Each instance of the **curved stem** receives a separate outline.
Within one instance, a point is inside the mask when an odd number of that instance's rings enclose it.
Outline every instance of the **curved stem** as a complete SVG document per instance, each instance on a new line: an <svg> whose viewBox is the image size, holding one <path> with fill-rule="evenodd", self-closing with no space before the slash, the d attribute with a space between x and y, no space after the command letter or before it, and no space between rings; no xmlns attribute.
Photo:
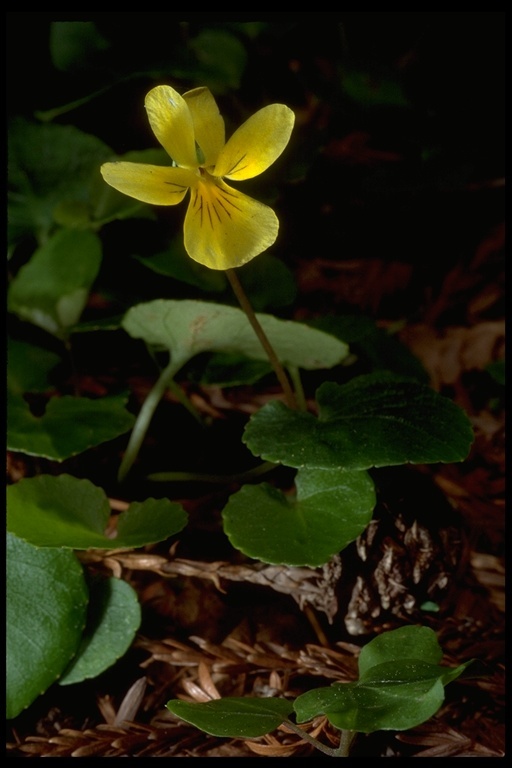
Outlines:
<svg viewBox="0 0 512 768"><path fill-rule="evenodd" d="M275 352L256 315L252 306L243 289L234 269L227 269L225 271L234 292L238 300L272 365L284 393L288 407L296 410L296 398L284 369Z"/></svg>
<svg viewBox="0 0 512 768"><path fill-rule="evenodd" d="M177 370L176 364L171 361L162 372L145 400L139 413L132 431L128 445L118 472L118 481L122 482L128 473L136 458L147 431L152 418L157 407Z"/></svg>
<svg viewBox="0 0 512 768"><path fill-rule="evenodd" d="M298 725L287 719L282 723L303 739L311 744L318 750L331 757L348 757L350 745L355 735L355 731L342 731L341 733L339 746L335 748L329 747L316 739L315 737L311 736Z"/></svg>

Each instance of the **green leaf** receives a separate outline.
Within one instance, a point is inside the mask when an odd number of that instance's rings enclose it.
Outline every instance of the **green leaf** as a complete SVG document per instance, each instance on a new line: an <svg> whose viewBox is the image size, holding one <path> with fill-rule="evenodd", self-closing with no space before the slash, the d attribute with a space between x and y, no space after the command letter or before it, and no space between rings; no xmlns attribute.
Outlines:
<svg viewBox="0 0 512 768"><path fill-rule="evenodd" d="M260 360L252 360L239 353L217 353L210 356L203 368L193 378L207 385L215 385L221 387L228 387L253 384L273 371L270 363Z"/></svg>
<svg viewBox="0 0 512 768"><path fill-rule="evenodd" d="M485 369L498 384L505 386L505 372L506 370L505 359L494 361L488 364Z"/></svg>
<svg viewBox="0 0 512 768"><path fill-rule="evenodd" d="M25 236L35 235L39 242L44 242L55 226L54 212L62 202L88 204L94 179L101 180L99 169L102 163L111 158L113 151L96 137L82 132L75 127L55 124L37 124L18 118L11 123L8 136L9 162L9 201L8 213L9 241L12 245Z"/></svg>
<svg viewBox="0 0 512 768"><path fill-rule="evenodd" d="M240 281L254 308L261 311L271 307L278 307L290 306L296 295L296 286L292 273L281 260L267 253L241 267L238 273ZM182 233L173 239L166 250L148 257L134 256L140 263L157 273L209 292L223 292L229 287L224 272L209 269L191 259L185 251ZM328 333L328 329L321 329Z"/></svg>
<svg viewBox="0 0 512 768"><path fill-rule="evenodd" d="M385 370L401 376L414 378L424 383L430 382L428 374L419 360L397 337L385 329L377 327L374 321L365 316L351 315L342 316L325 316L311 323L312 327L318 328L333 335L349 344L352 351L358 358L371 367L371 371Z"/></svg>
<svg viewBox="0 0 512 768"><path fill-rule="evenodd" d="M9 394L8 407L8 449L46 458L59 462L115 438L131 429L134 423L134 416L126 410L127 398L124 394L97 399L82 398L70 396L54 397L49 400L44 414L40 417L34 416L24 398L15 392Z"/></svg>
<svg viewBox="0 0 512 768"><path fill-rule="evenodd" d="M59 685L67 685L77 683L89 678L94 678L114 664L129 648L140 625L141 612L137 594L127 582L114 578L97 580L90 585L90 607L86 628L76 655L59 680Z"/></svg>
<svg viewBox="0 0 512 768"><path fill-rule="evenodd" d="M49 388L49 374L62 359L59 355L49 350L22 341L9 338L7 352L7 371L9 391L19 394L31 392L43 392Z"/></svg>
<svg viewBox="0 0 512 768"><path fill-rule="evenodd" d="M90 289L98 273L101 264L102 254L101 243L93 232L73 230L60 230L49 240L35 252L28 263L22 267L12 281L8 293L8 309L22 319L30 322L61 338L67 336L67 329L77 322L87 302Z"/></svg>
<svg viewBox="0 0 512 768"><path fill-rule="evenodd" d="M64 72L77 73L90 70L98 54L108 49L109 43L98 31L95 24L90 21L54 21L50 27L50 51L53 63L56 68Z"/></svg>
<svg viewBox="0 0 512 768"><path fill-rule="evenodd" d="M209 87L218 93L231 89L235 90L239 88L246 63L247 55L245 48L238 38L226 30L215 28L201 30L198 35L191 39L189 44L196 56L199 66L199 70L196 74L197 81Z"/></svg>
<svg viewBox="0 0 512 768"><path fill-rule="evenodd" d="M296 298L297 292L297 286L292 272L281 260L269 253L264 253L242 266L237 272L241 283L252 304L253 308L258 311L264 311L270 308L278 308L290 306ZM328 329L320 329L329 334ZM343 342L347 340L337 336Z"/></svg>
<svg viewBox="0 0 512 768"><path fill-rule="evenodd" d="M250 418L242 438L254 455L293 467L343 468L351 471L407 463L428 463L461 461L467 456L473 439L473 432L467 415L456 404L426 386L415 381L381 373L360 376L343 385L327 382L317 389L318 419L309 413L292 411L278 401L270 402Z"/></svg>
<svg viewBox="0 0 512 768"><path fill-rule="evenodd" d="M246 697L229 697L196 704L178 700L171 700L166 705L167 709L181 719L199 728L208 734L220 737L237 738L255 738L275 730L293 711L292 703L285 700L272 698L258 699Z"/></svg>
<svg viewBox="0 0 512 768"><path fill-rule="evenodd" d="M282 492L267 484L244 486L230 498L222 513L225 532L233 546L249 556L267 563L317 567L328 561L332 555L342 550L366 528L371 518L375 503L375 492L372 480L366 472L342 472L335 470L303 469L296 476L296 497L285 496Z"/></svg>
<svg viewBox="0 0 512 768"><path fill-rule="evenodd" d="M100 173L100 164L98 164L91 182L89 201L91 224L98 228L109 222L117 220L124 220L132 218L142 218L155 219L155 214L151 206L136 200L114 189L105 182ZM115 156L111 153L105 160L112 161L122 161L160 165L170 165L171 161L169 156L163 149L157 148L149 148L151 149L130 151L121 156Z"/></svg>
<svg viewBox="0 0 512 768"><path fill-rule="evenodd" d="M58 678L76 652L85 623L88 593L81 567L73 553L66 550L51 548L39 549L9 533L7 537L7 634L6 639L7 661L7 718L13 718L26 708Z"/></svg>
<svg viewBox="0 0 512 768"><path fill-rule="evenodd" d="M428 627L416 626L405 626L395 630L383 633L364 646L361 651L358 662L360 676L363 677L372 667L385 662L400 661L407 659L420 659L431 664L438 664L442 659L443 654L435 632Z"/></svg>
<svg viewBox="0 0 512 768"><path fill-rule="evenodd" d="M237 352L258 360L268 360L245 314L238 308L205 302L189 300L157 300L132 307L125 316L122 325L132 337L143 339L148 345L169 350L176 371L195 355L205 352ZM339 363L348 353L347 345L329 335L296 322L277 319L271 315L259 314L258 318L283 364L306 369L329 368Z"/></svg>
<svg viewBox="0 0 512 768"><path fill-rule="evenodd" d="M118 535L114 542L116 546L134 548L166 539L182 530L188 522L188 517L181 504L162 498L158 499L148 498L141 502L132 502L126 511L119 516L117 528Z"/></svg>
<svg viewBox="0 0 512 768"><path fill-rule="evenodd" d="M166 250L148 257L134 256L140 263L158 274L174 279L208 292L220 292L226 289L227 283L226 278L222 271L212 270L191 259L185 251L182 233L173 239Z"/></svg>
<svg viewBox="0 0 512 768"><path fill-rule="evenodd" d="M416 660L408 660L404 662L388 662L372 668L372 675L355 683L335 684L328 688L312 690L298 697L294 705L298 722L304 722L319 714L325 714L333 725L340 729L369 733L379 730L406 730L423 723L435 714L444 701L444 688L441 680L443 668Z"/></svg>
<svg viewBox="0 0 512 768"><path fill-rule="evenodd" d="M70 330L70 334L81 333L88 333L102 331L107 332L119 330L121 327L121 323L123 315L119 314L101 318L97 318L75 324Z"/></svg>
<svg viewBox="0 0 512 768"><path fill-rule="evenodd" d="M138 547L164 540L180 531L186 525L187 516L180 504L164 499L148 499L143 502L134 502L118 517L117 536L105 535L110 518L109 503L104 491L89 481L64 474L59 476L42 475L32 478L26 478L7 488L7 528L18 536L35 545L45 547L68 547L76 549L101 548L105 549Z"/></svg>
<svg viewBox="0 0 512 768"><path fill-rule="evenodd" d="M362 105L369 107L389 106L398 107L405 107L409 104L401 85L392 74L388 74L375 68L371 70L355 69L347 68L343 74L342 83L343 90L347 96Z"/></svg>
<svg viewBox="0 0 512 768"><path fill-rule="evenodd" d="M344 684L335 683L328 688L314 689L298 697L293 705L299 722L304 722L324 713L336 728L368 733L378 730L404 730L417 726L434 715L444 701L444 686L458 677L471 662L463 664L456 668L443 667L439 665L443 655L434 631L427 627L405 626L395 630L382 633L362 648L359 658L360 679L356 682Z"/></svg>

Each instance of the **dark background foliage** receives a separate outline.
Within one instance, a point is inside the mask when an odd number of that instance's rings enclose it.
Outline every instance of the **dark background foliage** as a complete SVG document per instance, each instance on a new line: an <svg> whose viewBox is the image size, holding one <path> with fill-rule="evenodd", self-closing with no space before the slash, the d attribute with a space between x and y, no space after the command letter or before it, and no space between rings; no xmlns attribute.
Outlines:
<svg viewBox="0 0 512 768"><path fill-rule="evenodd" d="M11 12L7 16L7 98L9 115L21 114L27 117L84 98L84 104L56 119L101 137L118 155L132 149L156 146L142 107L145 92L158 82L168 82L181 89L198 85L209 62L199 60L193 40L205 30L227 33L238 42L247 60L238 77L230 78L230 49L217 53L212 69L226 67L225 81L220 74L212 85L230 130L263 104L280 100L295 109L298 119L291 143L271 174L280 184L281 235L274 251L291 266L301 259L386 259L414 265L416 281L438 287L443 274L461 257L469 260L475 245L488 229L502 220L504 208L502 190L492 184L504 174L504 14L500 12L370 12L242 15L167 13L106 13L72 14ZM64 58L58 70L51 58L49 42L53 22L79 19L94 23L102 46L95 37L82 60ZM399 311L417 310L418 291L412 290ZM290 183L284 195L283 176ZM268 175L262 186L268 195ZM95 99L85 98L104 88Z"/></svg>

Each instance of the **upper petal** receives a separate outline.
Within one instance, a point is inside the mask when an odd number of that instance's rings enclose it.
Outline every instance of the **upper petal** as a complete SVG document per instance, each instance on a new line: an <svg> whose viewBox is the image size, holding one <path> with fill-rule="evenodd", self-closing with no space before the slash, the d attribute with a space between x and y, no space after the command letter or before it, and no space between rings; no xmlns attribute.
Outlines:
<svg viewBox="0 0 512 768"><path fill-rule="evenodd" d="M158 205L174 205L181 202L189 188L197 183L197 178L196 174L186 169L171 167L166 167L119 161L106 163L101 166L101 172L104 179L108 184L123 193L143 202Z"/></svg>
<svg viewBox="0 0 512 768"><path fill-rule="evenodd" d="M214 98L208 88L201 87L189 91L183 94L192 116L196 141L203 153L205 166L214 166L225 141L225 125Z"/></svg>
<svg viewBox="0 0 512 768"><path fill-rule="evenodd" d="M157 139L178 166L189 168L196 168L198 164L195 143L193 119L187 103L179 93L169 86L154 87L147 95L145 99L145 105L151 127Z"/></svg>
<svg viewBox="0 0 512 768"><path fill-rule="evenodd" d="M222 150L215 166L214 175L239 180L251 178L261 173L273 163L283 151L289 141L295 118L293 111L285 105L279 104L273 104L259 110L240 126L230 138Z"/></svg>
<svg viewBox="0 0 512 768"><path fill-rule="evenodd" d="M191 192L191 197L185 220L184 231L184 243L189 256L200 263L212 269L223 270L240 266L249 261L274 243L278 233L279 223L274 211L267 206L245 195L225 184L222 180L204 176Z"/></svg>

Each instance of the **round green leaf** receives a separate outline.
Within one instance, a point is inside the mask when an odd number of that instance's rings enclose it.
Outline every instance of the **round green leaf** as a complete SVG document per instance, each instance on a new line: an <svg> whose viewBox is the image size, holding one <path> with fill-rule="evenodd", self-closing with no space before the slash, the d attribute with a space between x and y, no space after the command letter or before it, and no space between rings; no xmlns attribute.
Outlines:
<svg viewBox="0 0 512 768"><path fill-rule="evenodd" d="M60 675L76 652L85 623L88 592L81 567L73 553L66 550L51 548L39 549L8 532L7 544L7 718L14 718L48 688Z"/></svg>
<svg viewBox="0 0 512 768"><path fill-rule="evenodd" d="M80 479L64 474L57 477L46 475L21 480L7 489L7 528L20 537L38 546L57 547L68 547L76 549L101 548L105 549L138 547L168 538L186 526L187 516L180 504L164 499L149 499L143 502L134 502L118 517L117 536L113 537L105 535L110 516L109 503L104 491L85 479Z"/></svg>
<svg viewBox="0 0 512 768"><path fill-rule="evenodd" d="M199 728L209 734L220 737L237 738L255 738L275 730L290 714L293 710L292 703L282 699L267 698L263 699L236 697L229 697L196 704L178 700L171 700L166 705L167 709L181 719Z"/></svg>
<svg viewBox="0 0 512 768"><path fill-rule="evenodd" d="M362 469L407 463L429 463L461 461L467 456L474 436L468 417L455 403L419 382L381 373L360 376L341 386L330 382L325 383L317 390L318 418L309 413L292 411L279 401L270 402L252 416L246 427L243 439L253 454L273 462L279 462L292 467L342 468L347 470Z"/></svg>
<svg viewBox="0 0 512 768"><path fill-rule="evenodd" d="M58 684L67 685L80 682L85 679L96 677L115 663L130 647L141 620L141 611L136 592L128 583L119 579L112 578L95 582L90 585L90 603L88 621L77 654L60 679Z"/></svg>
<svg viewBox="0 0 512 768"><path fill-rule="evenodd" d="M230 498L222 513L225 532L233 546L249 556L267 563L316 567L325 563L336 553L342 550L364 530L370 521L375 504L375 489L371 479L366 472L342 472L334 470L303 469L296 476L296 495L291 497L265 483L256 486L248 485L244 486Z"/></svg>
<svg viewBox="0 0 512 768"><path fill-rule="evenodd" d="M168 350L177 370L194 356L204 352L235 352L260 361L268 359L244 312L237 308L213 303L190 300L156 300L132 307L124 317L122 325L132 337L143 339L147 344ZM305 369L329 368L340 363L348 353L347 345L333 336L293 321L282 320L266 314L258 314L259 321L283 364Z"/></svg>

